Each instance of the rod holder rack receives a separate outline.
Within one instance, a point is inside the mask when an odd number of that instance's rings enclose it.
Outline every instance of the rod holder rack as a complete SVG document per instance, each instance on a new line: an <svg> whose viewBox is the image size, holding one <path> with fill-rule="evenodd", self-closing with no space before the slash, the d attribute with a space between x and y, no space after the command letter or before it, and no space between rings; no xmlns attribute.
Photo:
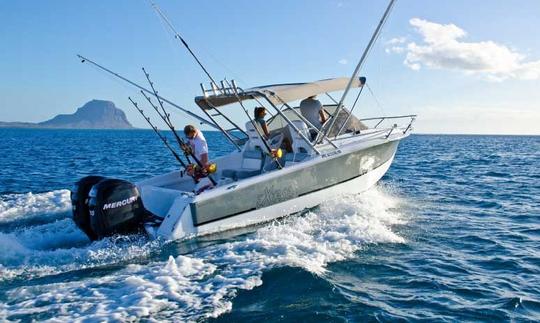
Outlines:
<svg viewBox="0 0 540 323"><path fill-rule="evenodd" d="M242 89L237 86L235 80L231 80L229 83L227 80L221 80L219 83L219 87L215 82L210 82L210 89L206 89L204 84L200 83L201 90L205 98L212 96L229 95L233 95L236 93L242 92Z"/></svg>

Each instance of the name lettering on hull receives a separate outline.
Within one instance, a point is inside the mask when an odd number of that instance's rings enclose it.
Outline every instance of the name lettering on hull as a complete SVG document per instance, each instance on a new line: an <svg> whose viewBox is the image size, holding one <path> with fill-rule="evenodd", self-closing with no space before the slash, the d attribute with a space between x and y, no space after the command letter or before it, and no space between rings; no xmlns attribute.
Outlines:
<svg viewBox="0 0 540 323"><path fill-rule="evenodd" d="M320 155L322 156L320 157L325 158L333 156L341 153L341 150L337 149L339 150L337 150Z"/></svg>
<svg viewBox="0 0 540 323"><path fill-rule="evenodd" d="M265 188L261 195L258 196L256 203L256 207L257 209L285 201L290 199L296 197L296 190L291 187L284 187L280 188L272 186Z"/></svg>

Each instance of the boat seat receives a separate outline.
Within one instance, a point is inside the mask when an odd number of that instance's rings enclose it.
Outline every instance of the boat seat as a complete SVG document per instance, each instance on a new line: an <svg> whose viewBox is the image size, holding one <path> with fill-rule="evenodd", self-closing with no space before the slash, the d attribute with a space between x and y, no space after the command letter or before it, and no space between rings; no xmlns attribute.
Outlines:
<svg viewBox="0 0 540 323"><path fill-rule="evenodd" d="M292 140L292 145L293 153L303 153L308 154L312 152L312 148L300 134L293 128L289 124L289 130L291 134ZM302 135L309 139L310 135L309 129L306 124L306 123L300 120L293 120L292 122L297 129L299 130Z"/></svg>
<svg viewBox="0 0 540 323"><path fill-rule="evenodd" d="M288 127L291 135L292 141L292 153L288 153L283 157L285 165L288 165L300 162L304 160L312 154L313 150L312 148L300 134L290 125ZM300 120L293 120L292 122L302 135L303 134L306 138L310 138L310 129L307 127L306 123Z"/></svg>
<svg viewBox="0 0 540 323"><path fill-rule="evenodd" d="M251 150L246 150L247 146L242 153L242 158L240 164L240 168L236 169L226 169L222 170L222 177L227 177L236 180L242 179L254 176L260 174L264 166L265 156L262 151L260 147L256 146Z"/></svg>
<svg viewBox="0 0 540 323"><path fill-rule="evenodd" d="M253 150L257 147L264 147L264 143L263 142L259 136L254 124L250 121L245 124L246 132L248 136L248 140L244 146L244 150ZM258 131L261 131L260 127Z"/></svg>

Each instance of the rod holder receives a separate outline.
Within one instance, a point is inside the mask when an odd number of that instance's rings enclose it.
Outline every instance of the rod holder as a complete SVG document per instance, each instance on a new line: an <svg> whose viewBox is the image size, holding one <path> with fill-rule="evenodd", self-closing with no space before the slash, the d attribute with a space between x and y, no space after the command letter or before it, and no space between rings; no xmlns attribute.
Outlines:
<svg viewBox="0 0 540 323"><path fill-rule="evenodd" d="M203 83L200 83L200 85L203 95L206 99L207 96L208 98L207 91L205 88Z"/></svg>
<svg viewBox="0 0 540 323"><path fill-rule="evenodd" d="M220 82L222 94L227 94L227 89L223 80L220 81Z"/></svg>

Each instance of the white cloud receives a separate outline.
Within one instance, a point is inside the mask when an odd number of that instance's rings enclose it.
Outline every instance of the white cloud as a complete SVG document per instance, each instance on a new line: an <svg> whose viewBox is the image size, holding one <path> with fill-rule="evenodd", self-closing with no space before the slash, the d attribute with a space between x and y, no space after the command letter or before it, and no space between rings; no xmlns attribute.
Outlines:
<svg viewBox="0 0 540 323"><path fill-rule="evenodd" d="M417 18L413 18L409 22L422 37L423 42L419 44L412 42L405 45L406 39L402 37L391 39L387 44L386 53L399 53L406 52L405 65L414 70L420 70L421 68L458 70L470 74L477 75L493 81L500 81L511 78L529 80L540 79L540 60L534 61L526 61L526 56L506 46L492 41L465 42L461 39L467 36L467 32L453 24L440 24Z"/></svg>
<svg viewBox="0 0 540 323"><path fill-rule="evenodd" d="M405 47L399 46L392 46L385 49L386 54L387 53L395 53L399 54L404 52L405 51Z"/></svg>
<svg viewBox="0 0 540 323"><path fill-rule="evenodd" d="M386 44L389 45L393 45L402 44L406 42L407 41L406 37L396 37L398 38L393 38L387 41Z"/></svg>
<svg viewBox="0 0 540 323"><path fill-rule="evenodd" d="M348 64L348 60L344 58L343 58L339 60L338 63L344 65Z"/></svg>

